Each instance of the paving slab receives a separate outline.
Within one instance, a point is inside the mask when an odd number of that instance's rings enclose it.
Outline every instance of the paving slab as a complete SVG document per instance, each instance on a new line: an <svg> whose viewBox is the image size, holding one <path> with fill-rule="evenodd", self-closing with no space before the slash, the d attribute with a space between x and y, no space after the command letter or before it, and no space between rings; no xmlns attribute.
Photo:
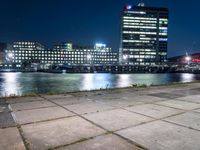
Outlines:
<svg viewBox="0 0 200 150"><path fill-rule="evenodd" d="M187 95L199 95L200 92L198 90L190 89L188 90L184 90L172 91L172 93L180 94Z"/></svg>
<svg viewBox="0 0 200 150"><path fill-rule="evenodd" d="M75 96L68 94L60 94L58 95L42 95L42 97L43 97L50 100L59 99L69 99Z"/></svg>
<svg viewBox="0 0 200 150"><path fill-rule="evenodd" d="M190 95L188 96L180 98L177 98L177 100L181 100L189 102L200 103L200 95Z"/></svg>
<svg viewBox="0 0 200 150"><path fill-rule="evenodd" d="M167 100L169 99L157 97L146 95L138 95L132 96L128 95L123 97L122 96L122 100L128 100L142 102L149 103L161 101Z"/></svg>
<svg viewBox="0 0 200 150"><path fill-rule="evenodd" d="M30 102L16 103L10 104L12 110L14 111L18 111L32 109L47 107L49 107L56 106L56 105L52 103L45 100L43 101L34 101Z"/></svg>
<svg viewBox="0 0 200 150"><path fill-rule="evenodd" d="M44 108L29 110L20 111L14 112L14 113L17 123L22 124L33 123L35 122L48 120L60 118L65 117L73 116L74 114L60 107L47 107L49 108Z"/></svg>
<svg viewBox="0 0 200 150"><path fill-rule="evenodd" d="M84 115L84 117L93 122L103 127L108 130L113 131L114 131L125 128L136 125L153 120L152 118L146 117L145 116L134 113L121 109L114 109L116 110L112 110L101 112L96 113L92 114Z"/></svg>
<svg viewBox="0 0 200 150"><path fill-rule="evenodd" d="M6 108L5 106L1 106L0 104L0 113L4 111Z"/></svg>
<svg viewBox="0 0 200 150"><path fill-rule="evenodd" d="M199 112L200 114L200 109L196 109L195 112Z"/></svg>
<svg viewBox="0 0 200 150"><path fill-rule="evenodd" d="M185 110L191 110L195 109L200 108L200 104L190 102L175 100L168 100L170 101L157 102L155 103L161 105L175 108Z"/></svg>
<svg viewBox="0 0 200 150"><path fill-rule="evenodd" d="M6 104L6 100L1 98L0 99L0 105L5 105Z"/></svg>
<svg viewBox="0 0 200 150"><path fill-rule="evenodd" d="M182 114L171 117L164 119L164 120L174 123L185 126L189 128L191 128L195 129L200 130L200 114L195 112L188 112L183 114Z"/></svg>
<svg viewBox="0 0 200 150"><path fill-rule="evenodd" d="M159 119L169 116L181 113L182 111L183 113L183 111L176 109L163 106L161 106L153 104L146 104L142 105L138 105L130 107L124 108L127 110L138 113L151 117L158 119Z"/></svg>
<svg viewBox="0 0 200 150"><path fill-rule="evenodd" d="M150 94L148 95L162 98L173 99L182 97L187 96L183 94L169 93L152 93L154 94Z"/></svg>
<svg viewBox="0 0 200 150"><path fill-rule="evenodd" d="M117 135L118 134L135 142L141 145L150 150L199 150L200 146L200 132L173 124L162 121L156 121L149 123L123 130L117 132Z"/></svg>
<svg viewBox="0 0 200 150"><path fill-rule="evenodd" d="M131 99L137 99L139 101L146 102L144 103L149 103L163 101L170 100L166 98L164 98L151 96L147 95L145 95L141 96L134 97Z"/></svg>
<svg viewBox="0 0 200 150"><path fill-rule="evenodd" d="M97 100L97 102L100 102L107 105L120 108L121 107L133 106L134 105L144 104L146 102L138 101L131 100L121 99L112 99L108 100Z"/></svg>
<svg viewBox="0 0 200 150"><path fill-rule="evenodd" d="M20 103L34 101L40 101L45 100L43 98L39 97L18 97L16 98L10 98L6 99L6 102L9 103Z"/></svg>
<svg viewBox="0 0 200 150"><path fill-rule="evenodd" d="M94 102L83 102L85 103L81 103L72 105L63 106L70 110L76 113L81 114L86 114L91 113L98 112L111 109L114 109L114 107L108 106L100 103Z"/></svg>
<svg viewBox="0 0 200 150"><path fill-rule="evenodd" d="M15 126L16 125L14 120L10 112L1 112L0 115L0 128L10 127L11 126Z"/></svg>
<svg viewBox="0 0 200 150"><path fill-rule="evenodd" d="M25 150L25 147L20 135L18 129L15 127L13 128L0 129L0 150Z"/></svg>
<svg viewBox="0 0 200 150"><path fill-rule="evenodd" d="M62 98L50 100L53 102L59 105L63 105L61 106L67 105L71 105L83 102L91 101L93 100L86 97L83 98L79 97L74 97L70 98L66 99L68 98Z"/></svg>
<svg viewBox="0 0 200 150"><path fill-rule="evenodd" d="M109 135L105 135L99 136L93 139L82 142L65 147L58 149L59 150L142 150L142 149L132 144L131 144L125 140L117 136L112 134L107 134Z"/></svg>
<svg viewBox="0 0 200 150"><path fill-rule="evenodd" d="M148 103L158 102L161 101L168 100L168 99L156 97L143 95L144 96L134 96L132 97L126 96L119 98L121 97L115 98L111 98L108 100L101 98L103 99L96 100L99 102L101 102L108 105L115 107L124 107L138 105Z"/></svg>
<svg viewBox="0 0 200 150"><path fill-rule="evenodd" d="M52 121L44 122L33 124L26 125L22 126L22 129L25 137L28 141L32 150L42 150L68 144L85 139L99 135L103 134L106 132L105 131L97 127L85 120L79 117L69 117L71 118L60 119Z"/></svg>

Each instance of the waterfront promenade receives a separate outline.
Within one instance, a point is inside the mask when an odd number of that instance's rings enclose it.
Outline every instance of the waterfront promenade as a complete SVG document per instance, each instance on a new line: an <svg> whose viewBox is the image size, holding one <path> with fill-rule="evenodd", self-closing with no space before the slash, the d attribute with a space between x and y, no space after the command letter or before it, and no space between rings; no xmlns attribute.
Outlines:
<svg viewBox="0 0 200 150"><path fill-rule="evenodd" d="M191 83L189 84L179 84L164 86L159 86L144 88L130 88L110 90L101 91L83 92L55 95L39 95L35 97L7 98L0 99L0 150L43 150L47 149L52 150L56 149L61 150L140 150L144 149L157 150L200 150L200 83Z"/></svg>

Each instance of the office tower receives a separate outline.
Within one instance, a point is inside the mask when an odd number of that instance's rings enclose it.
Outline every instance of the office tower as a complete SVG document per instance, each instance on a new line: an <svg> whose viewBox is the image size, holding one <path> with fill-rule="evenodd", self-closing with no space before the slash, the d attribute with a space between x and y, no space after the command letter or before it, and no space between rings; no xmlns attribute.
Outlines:
<svg viewBox="0 0 200 150"><path fill-rule="evenodd" d="M121 40L119 54L119 61L121 64L138 65L150 65L161 64L167 61L167 56L168 33L168 9L166 8L150 7L146 7L142 2L136 6L126 5L123 10L121 24Z"/></svg>

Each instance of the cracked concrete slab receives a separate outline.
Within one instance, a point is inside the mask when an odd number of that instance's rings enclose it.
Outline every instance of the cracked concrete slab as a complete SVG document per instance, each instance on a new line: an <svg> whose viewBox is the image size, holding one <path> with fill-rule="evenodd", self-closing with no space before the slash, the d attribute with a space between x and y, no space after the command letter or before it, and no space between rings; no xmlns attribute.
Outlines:
<svg viewBox="0 0 200 150"><path fill-rule="evenodd" d="M186 127L195 129L200 130L200 114L198 113L192 112L188 112L183 114L182 114L171 117L164 119L165 120L169 122L175 123L181 125L186 126Z"/></svg>
<svg viewBox="0 0 200 150"><path fill-rule="evenodd" d="M105 132L105 131L83 119L79 117L69 117L71 118L60 119L52 121L45 122L27 125L22 126L23 133L26 138L30 144L31 149L34 150L41 150L48 149L62 145L64 145L72 143L86 139L92 137L106 133Z"/></svg>
<svg viewBox="0 0 200 150"><path fill-rule="evenodd" d="M161 106L153 104L146 104L142 105L138 105L131 107L124 108L127 110L138 113L151 117L158 119L159 119L169 116L181 113L182 111L183 113L183 111L176 109L163 106Z"/></svg>
<svg viewBox="0 0 200 150"><path fill-rule="evenodd" d="M29 110L20 111L14 112L14 113L17 123L22 124L33 123L35 122L48 120L60 118L65 117L74 116L74 114L60 107L47 107L49 108L44 108Z"/></svg>
<svg viewBox="0 0 200 150"><path fill-rule="evenodd" d="M175 108L185 110L191 110L195 109L200 108L200 104L198 104L190 102L175 100L168 100L170 101L157 102L155 103L161 105Z"/></svg>
<svg viewBox="0 0 200 150"><path fill-rule="evenodd" d="M3 150L26 150L26 149L23 142L18 130L15 126L14 128L0 129L0 149Z"/></svg>
<svg viewBox="0 0 200 150"><path fill-rule="evenodd" d="M200 145L199 140L200 142L200 132L187 128L173 124L162 121L152 121L154 122L144 124L139 126L126 129L117 132L117 135L118 134L135 142L141 145L150 150L199 150Z"/></svg>
<svg viewBox="0 0 200 150"><path fill-rule="evenodd" d="M112 134L107 134L109 135L104 135L96 137L93 139L92 139L82 142L65 147L60 148L57 150L142 150L142 149L117 136Z"/></svg>
<svg viewBox="0 0 200 150"><path fill-rule="evenodd" d="M145 116L134 113L121 109L114 109L116 110L112 110L101 112L96 113L92 114L84 115L84 117L93 122L101 126L110 131L114 131L125 128L136 125L153 120L154 119Z"/></svg>

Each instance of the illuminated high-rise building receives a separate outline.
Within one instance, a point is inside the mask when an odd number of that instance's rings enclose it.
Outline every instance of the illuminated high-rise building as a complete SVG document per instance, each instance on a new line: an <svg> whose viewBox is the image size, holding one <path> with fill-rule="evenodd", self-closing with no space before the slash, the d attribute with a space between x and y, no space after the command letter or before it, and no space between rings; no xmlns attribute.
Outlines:
<svg viewBox="0 0 200 150"><path fill-rule="evenodd" d="M168 9L166 8L150 7L146 7L142 2L136 6L128 5L124 7L122 15L121 30L121 44L119 54L119 59L120 63L124 64L135 65L150 65L161 64L167 60L167 55L168 33Z"/></svg>

